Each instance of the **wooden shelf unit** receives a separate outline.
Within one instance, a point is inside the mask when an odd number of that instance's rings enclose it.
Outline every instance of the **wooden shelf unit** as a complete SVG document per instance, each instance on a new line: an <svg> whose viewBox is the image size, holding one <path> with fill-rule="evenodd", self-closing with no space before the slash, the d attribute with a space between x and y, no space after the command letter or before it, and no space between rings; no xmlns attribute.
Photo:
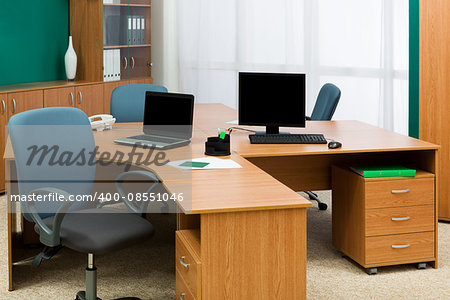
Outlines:
<svg viewBox="0 0 450 300"><path fill-rule="evenodd" d="M419 138L423 140L441 145L440 154L440 178L437 184L437 192L439 199L439 219L442 220L450 221L450 140L448 132L450 131L450 123L448 119L450 112L450 102L447 97L450 93L450 1L424 0L420 0L420 49L419 118Z"/></svg>
<svg viewBox="0 0 450 300"><path fill-rule="evenodd" d="M151 39L152 23L152 4L151 0L131 1L137 3L105 4L101 1L79 1L75 7L75 0L70 0L70 12L75 9L72 32L74 48L78 56L77 71L77 75L76 80L94 82L103 81L103 50L114 49L121 49L121 62L125 59L136 61L136 72L128 69L123 69L124 65L129 66L129 64L122 64L122 74L127 77L121 80L127 80L145 77L151 77L152 47ZM117 9L119 15L141 15L145 16L145 36L146 44L130 45L103 45L103 38L104 24L104 7L110 9Z"/></svg>

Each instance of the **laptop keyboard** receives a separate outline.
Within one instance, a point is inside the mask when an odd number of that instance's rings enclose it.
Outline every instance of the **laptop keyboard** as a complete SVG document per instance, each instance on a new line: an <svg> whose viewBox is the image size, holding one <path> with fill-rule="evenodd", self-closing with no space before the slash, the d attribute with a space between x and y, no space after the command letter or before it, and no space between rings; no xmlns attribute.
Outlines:
<svg viewBox="0 0 450 300"><path fill-rule="evenodd" d="M128 137L128 138L132 139L150 141L148 142L154 142L169 143L173 143L178 141L175 139L161 137L145 135L136 135L138 136L134 136Z"/></svg>

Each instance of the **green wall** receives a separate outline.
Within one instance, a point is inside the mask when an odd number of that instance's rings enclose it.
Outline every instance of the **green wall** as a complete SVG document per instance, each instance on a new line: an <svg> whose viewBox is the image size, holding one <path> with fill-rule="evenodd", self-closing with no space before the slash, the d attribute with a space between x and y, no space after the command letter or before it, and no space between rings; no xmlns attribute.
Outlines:
<svg viewBox="0 0 450 300"><path fill-rule="evenodd" d="M0 0L0 85L43 81L62 80L66 79L64 67L64 56L68 45L69 19L69 0L44 0L40 1L20 0L12 0L8 1Z"/></svg>
<svg viewBox="0 0 450 300"><path fill-rule="evenodd" d="M409 17L409 135L418 138L419 134L419 4L420 0L409 0L409 8L410 12Z"/></svg>

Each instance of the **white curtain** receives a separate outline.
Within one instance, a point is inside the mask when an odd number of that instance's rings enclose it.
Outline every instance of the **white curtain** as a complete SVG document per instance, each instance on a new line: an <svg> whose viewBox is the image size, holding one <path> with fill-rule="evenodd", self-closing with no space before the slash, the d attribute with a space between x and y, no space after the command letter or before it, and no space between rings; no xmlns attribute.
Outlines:
<svg viewBox="0 0 450 300"><path fill-rule="evenodd" d="M406 134L408 130L408 31L409 12L408 0L207 0L177 0L177 6L179 73L180 87L183 92L194 93L198 103L219 102L237 108L237 71L292 72L307 73L307 112L311 113L320 87L327 82L335 83L342 91L342 96L333 119L359 120L402 133Z"/></svg>

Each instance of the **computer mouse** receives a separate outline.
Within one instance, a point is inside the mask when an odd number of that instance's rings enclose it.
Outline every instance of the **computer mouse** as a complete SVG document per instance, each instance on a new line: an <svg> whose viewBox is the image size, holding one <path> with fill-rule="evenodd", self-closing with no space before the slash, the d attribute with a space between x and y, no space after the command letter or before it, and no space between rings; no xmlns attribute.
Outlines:
<svg viewBox="0 0 450 300"><path fill-rule="evenodd" d="M328 144L328 148L331 149L336 149L342 147L342 143L341 143L337 141L330 141Z"/></svg>

